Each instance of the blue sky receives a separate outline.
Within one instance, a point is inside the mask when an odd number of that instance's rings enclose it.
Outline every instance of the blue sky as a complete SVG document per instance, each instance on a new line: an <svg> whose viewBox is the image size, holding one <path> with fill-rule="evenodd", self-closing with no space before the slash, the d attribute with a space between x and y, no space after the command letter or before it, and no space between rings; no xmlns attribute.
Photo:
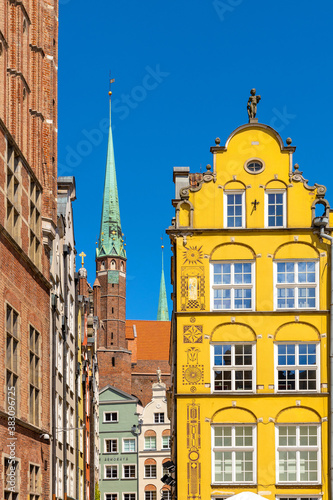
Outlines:
<svg viewBox="0 0 333 500"><path fill-rule="evenodd" d="M87 0L59 0L59 60L58 175L75 175L78 199L74 203L74 225L77 252L86 252L85 264L90 284L95 280L95 242L99 233L107 142L109 70L116 81L113 85L113 111L112 120L122 227L127 243L127 318L156 320L161 268L161 237L164 233L167 293L170 298L170 245L164 229L169 226L174 213L171 203L174 193L172 166L190 166L192 173L211 163L210 147L218 135L222 145L236 127L247 122L246 104L251 88L255 87L262 98L258 106L258 121L275 126L284 140L290 136L297 148L294 158L309 181L325 184L328 188L327 198L333 205L333 183L331 154L333 105L332 94L333 67L332 62L333 36L331 26L333 3L327 0L322 2L281 0L277 2L240 0L168 0L101 0L95 4Z"/></svg>

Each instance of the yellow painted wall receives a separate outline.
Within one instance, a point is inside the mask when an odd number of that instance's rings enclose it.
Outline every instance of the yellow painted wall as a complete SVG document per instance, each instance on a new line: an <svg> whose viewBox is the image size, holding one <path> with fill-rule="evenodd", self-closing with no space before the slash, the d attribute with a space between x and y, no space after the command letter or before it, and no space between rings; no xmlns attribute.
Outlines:
<svg viewBox="0 0 333 500"><path fill-rule="evenodd" d="M177 410L177 478L178 498L196 500L209 500L212 496L243 491L266 492L264 496L271 500L277 495L317 495L323 492L323 500L328 500L328 366L329 310L328 261L330 249L328 244L320 241L313 231L311 206L317 198L317 189L309 189L290 174L292 151L284 148L278 135L270 129L251 124L231 134L225 149L214 153L213 172L216 176L215 181L203 182L200 189L189 194L189 201L193 206L193 228L177 233L174 239L175 262L177 271L175 287L176 302L177 374L176 384ZM275 440L275 426L276 422L321 423L322 469L322 486L283 487L276 485ZM211 423L252 422L257 426L257 485L245 488L235 485L212 485ZM315 394L291 392L276 394L276 381L274 377L274 344L281 342L317 342L320 346L320 392ZM319 287L319 310L274 310L274 261L283 259L310 259L318 262ZM255 393L212 393L211 352L213 342L253 342L256 347ZM211 311L211 261L254 261L255 273L255 311ZM265 228L265 190L281 189L286 191L287 217L286 229ZM223 227L224 191L245 190L246 222L245 228L234 229ZM251 175L243 167L250 158L260 159L266 168L260 173ZM189 224L188 206L180 206L178 229ZM253 209L255 200L260 203Z"/></svg>

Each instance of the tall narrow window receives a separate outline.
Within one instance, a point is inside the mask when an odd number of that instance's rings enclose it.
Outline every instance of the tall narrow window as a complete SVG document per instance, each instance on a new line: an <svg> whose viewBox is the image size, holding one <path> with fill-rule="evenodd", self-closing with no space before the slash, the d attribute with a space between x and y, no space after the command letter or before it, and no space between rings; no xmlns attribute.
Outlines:
<svg viewBox="0 0 333 500"><path fill-rule="evenodd" d="M5 457L4 460L4 496L5 500L19 500L19 462ZM14 485L11 484L14 483Z"/></svg>
<svg viewBox="0 0 333 500"><path fill-rule="evenodd" d="M266 198L265 203L266 203L265 210L265 227L286 227L286 191L279 191L275 192L267 190L265 194Z"/></svg>
<svg viewBox="0 0 333 500"><path fill-rule="evenodd" d="M6 181L7 192L6 215L6 228L13 238L18 239L19 237L20 213L20 163L19 158L14 151L14 148L8 144L7 157L7 176Z"/></svg>
<svg viewBox="0 0 333 500"><path fill-rule="evenodd" d="M29 400L30 398L29 406L30 420L33 424L38 425L39 423L39 414L40 392L40 377L39 373L40 367L40 336L38 332L30 325L30 389Z"/></svg>
<svg viewBox="0 0 333 500"><path fill-rule="evenodd" d="M39 266L41 262L41 246L40 242L41 222L41 192L39 188L33 180L30 180L30 241L29 256L34 263Z"/></svg>
<svg viewBox="0 0 333 500"><path fill-rule="evenodd" d="M40 467L36 466L37 465L30 464L30 469L29 473L30 477L30 483L29 485L30 489L30 493L29 500L39 500L40 498L40 486L39 488L40 482Z"/></svg>
<svg viewBox="0 0 333 500"><path fill-rule="evenodd" d="M224 226L230 228L241 228L245 227L245 192L244 191L240 192L224 192Z"/></svg>
<svg viewBox="0 0 333 500"><path fill-rule="evenodd" d="M19 315L11 306L7 305L6 310L6 383L8 394L16 400L16 406L18 403L17 399L18 395L18 370L19 362L18 358L19 336ZM9 398L6 399L8 405Z"/></svg>

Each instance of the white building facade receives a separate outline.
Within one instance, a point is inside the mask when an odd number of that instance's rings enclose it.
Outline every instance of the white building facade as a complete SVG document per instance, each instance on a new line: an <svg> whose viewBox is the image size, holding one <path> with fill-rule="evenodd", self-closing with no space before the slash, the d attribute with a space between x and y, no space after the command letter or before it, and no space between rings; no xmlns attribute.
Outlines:
<svg viewBox="0 0 333 500"><path fill-rule="evenodd" d="M161 479L166 472L162 465L170 460L170 450L171 446L170 437L170 422L167 415L166 387L164 383L159 382L152 385L152 389L153 395L152 399L143 409L139 417L142 422L141 427L141 433L139 437L139 500L171 500L171 494L170 487L164 484Z"/></svg>

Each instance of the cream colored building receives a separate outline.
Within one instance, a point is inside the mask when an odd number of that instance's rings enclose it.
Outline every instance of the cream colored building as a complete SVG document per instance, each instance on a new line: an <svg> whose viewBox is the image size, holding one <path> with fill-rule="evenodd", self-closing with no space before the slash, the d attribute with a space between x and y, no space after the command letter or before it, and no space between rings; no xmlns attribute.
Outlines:
<svg viewBox="0 0 333 500"><path fill-rule="evenodd" d="M139 417L142 421L141 429L141 433L139 437L139 470L138 474L139 480L139 500L157 500L162 498L165 500L171 499L170 491L169 487L163 484L161 479L165 472L163 468L163 463L170 461L170 422L167 416L166 385L162 383L154 383L152 387L153 395L152 399L143 409Z"/></svg>

